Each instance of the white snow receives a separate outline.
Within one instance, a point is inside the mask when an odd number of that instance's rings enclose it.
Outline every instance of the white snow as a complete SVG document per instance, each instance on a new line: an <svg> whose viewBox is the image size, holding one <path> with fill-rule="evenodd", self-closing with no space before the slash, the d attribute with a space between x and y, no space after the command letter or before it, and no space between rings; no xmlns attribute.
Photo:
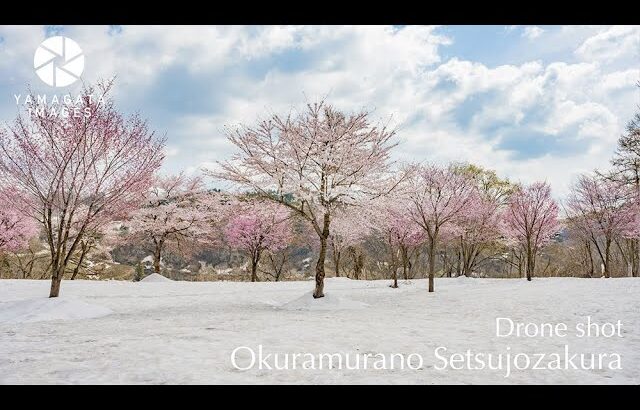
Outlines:
<svg viewBox="0 0 640 410"><path fill-rule="evenodd" d="M369 306L365 303L347 299L344 297L333 295L330 293L324 297L316 299L312 297L313 292L309 292L293 300L282 305L278 308L285 310L301 310L314 311L364 309Z"/></svg>
<svg viewBox="0 0 640 410"><path fill-rule="evenodd" d="M535 278L532 282L516 279L436 279L436 292L429 295L424 278L400 283L398 289L389 288L390 281L325 280L325 298L312 300L313 281L283 282L195 282L167 281L148 286L126 281L63 281L60 299L48 300L49 281L0 279L0 383L86 384L213 383L234 384L299 383L344 384L383 383L438 384L442 383L509 384L549 384L640 383L640 280L636 278L595 279L561 278ZM621 355L622 369L514 370L507 378L502 370L440 369L433 350L444 345L449 353L471 351L499 354L509 348L513 352L561 352L566 344L574 352L615 352ZM342 368L271 370L254 368L241 372L231 363L231 353L242 345L257 350L261 344L265 354L380 353L422 354L425 363L419 369L355 370ZM520 322L565 323L571 327L589 317L596 322L622 322L622 337L605 338L551 337L539 338L495 337L495 317L507 317ZM114 312L97 318L99 307ZM35 317L46 320L33 322Z"/></svg>
<svg viewBox="0 0 640 410"><path fill-rule="evenodd" d="M233 273L233 269L231 268L228 268L224 269L215 269L216 274L221 275L229 275Z"/></svg>
<svg viewBox="0 0 640 410"><path fill-rule="evenodd" d="M88 304L81 301L63 298L40 298L36 299L21 300L10 302L0 303L0 324L12 324L62 320L74 320L94 318L108 315L114 313L109 309L101 306Z"/></svg>
<svg viewBox="0 0 640 410"><path fill-rule="evenodd" d="M153 273L140 280L140 282L172 282L172 280L161 275L157 273Z"/></svg>

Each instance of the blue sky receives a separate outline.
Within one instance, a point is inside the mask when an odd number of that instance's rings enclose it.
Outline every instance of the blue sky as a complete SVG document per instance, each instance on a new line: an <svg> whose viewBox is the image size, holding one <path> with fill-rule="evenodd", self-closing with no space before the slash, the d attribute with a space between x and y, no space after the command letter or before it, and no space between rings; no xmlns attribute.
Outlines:
<svg viewBox="0 0 640 410"><path fill-rule="evenodd" d="M375 120L389 121L398 128L399 145L396 159L440 162L464 160L495 169L502 175L518 181L548 180L559 198L564 195L577 174L607 166L617 139L640 100L640 89L634 85L640 80L640 27L602 26L412 26L394 27L372 26L225 26L221 27L91 26L0 26L0 120L11 121L18 111L12 95L24 93L29 85L38 93L55 94L77 93L79 84L55 89L44 84L33 71L33 55L39 43L48 36L63 35L75 40L85 52L85 69L82 76L85 83L116 76L115 100L124 111L140 111L168 141L166 172L195 172L234 152L224 136L224 127L254 122L272 112L286 112L326 96L329 102L345 110L370 109Z"/></svg>

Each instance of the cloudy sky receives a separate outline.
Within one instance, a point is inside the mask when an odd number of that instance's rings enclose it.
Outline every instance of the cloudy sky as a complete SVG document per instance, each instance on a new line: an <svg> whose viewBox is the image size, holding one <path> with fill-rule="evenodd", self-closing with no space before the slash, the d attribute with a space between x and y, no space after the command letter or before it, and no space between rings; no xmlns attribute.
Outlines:
<svg viewBox="0 0 640 410"><path fill-rule="evenodd" d="M617 140L640 101L640 89L634 85L640 80L640 26L630 27L587 26L442 26L438 27L330 26L241 27L67 26L62 27L0 26L0 120L11 121L18 111L13 95L24 93L28 86L39 93L54 94L77 93L78 83L65 88L50 88L40 80L33 70L33 57L38 44L48 36L63 35L74 39L85 52L84 82L117 76L114 98L123 111L140 111L160 133L166 133L168 140L166 170L195 172L203 166L228 157L234 150L224 136L224 127L244 123L252 123L270 113L289 111L326 96L329 101L343 110L370 109L376 119L390 122L398 128L397 160L443 162L462 159L497 170L502 175L521 182L545 180L551 183L556 197L562 197L578 173L607 166Z"/></svg>

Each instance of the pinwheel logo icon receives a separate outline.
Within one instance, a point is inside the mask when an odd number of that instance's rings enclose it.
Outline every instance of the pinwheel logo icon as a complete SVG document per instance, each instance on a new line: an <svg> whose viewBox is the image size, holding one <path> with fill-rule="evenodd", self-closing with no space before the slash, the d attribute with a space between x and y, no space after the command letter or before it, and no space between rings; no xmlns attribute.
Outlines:
<svg viewBox="0 0 640 410"><path fill-rule="evenodd" d="M41 43L36 50L34 57L34 67L39 78L48 85L54 87L64 87L70 85L78 80L84 69L84 56L82 50L76 42L69 38L61 36L49 37Z"/></svg>

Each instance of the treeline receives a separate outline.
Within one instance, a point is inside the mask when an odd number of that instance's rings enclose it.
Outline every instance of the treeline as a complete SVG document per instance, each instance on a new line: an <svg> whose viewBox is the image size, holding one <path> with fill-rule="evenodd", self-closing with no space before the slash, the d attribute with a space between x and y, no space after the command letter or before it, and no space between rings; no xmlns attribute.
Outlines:
<svg viewBox="0 0 640 410"><path fill-rule="evenodd" d="M465 163L438 164L396 163L390 157L396 145L396 130L372 122L368 112L345 113L323 101L286 116L274 115L258 123L227 129L227 140L237 148L234 156L197 176L159 175L165 145L139 116L127 117L117 110L112 100L82 99L80 105L92 115L81 118L48 116L35 106L0 131L0 200L0 245L9 276L51 278L50 297L58 296L62 279L90 275L97 259L108 260L125 249L148 249L153 272L166 272L168 256L178 255L185 260L199 261L204 253L214 250L232 250L243 256L249 281L280 279L310 275L315 278L314 298L323 297L326 273L358 279L388 278L392 287L400 287L399 281L426 276L430 293L435 290L435 276L533 277L537 275L606 276L637 276L639 271L640 113L635 117L620 140L611 168L579 177L565 201L557 204L547 183L517 184L499 176L494 171ZM307 249L316 261L309 266L300 266L300 249ZM227 192L207 187L225 180L235 188ZM104 96L109 92L112 83L96 85ZM42 244L42 249L33 248L35 236ZM144 276L139 265L131 276ZM102 272L118 264L104 264ZM187 273L198 275L198 266Z"/></svg>

